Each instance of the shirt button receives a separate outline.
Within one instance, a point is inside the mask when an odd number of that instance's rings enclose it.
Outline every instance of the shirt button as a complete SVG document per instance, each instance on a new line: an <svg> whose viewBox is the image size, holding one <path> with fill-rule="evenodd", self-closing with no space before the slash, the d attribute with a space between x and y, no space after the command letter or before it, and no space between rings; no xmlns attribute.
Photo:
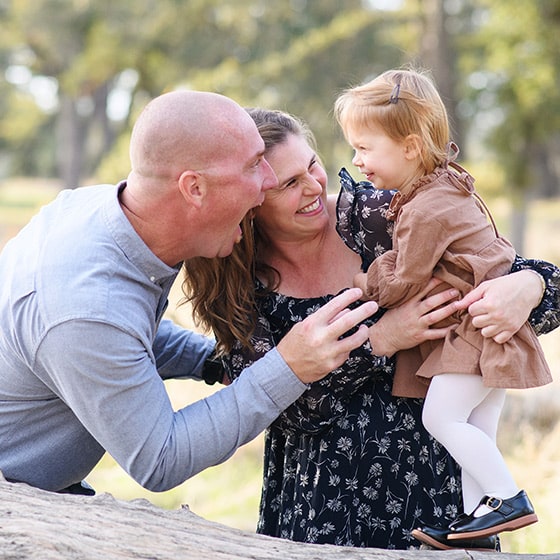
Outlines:
<svg viewBox="0 0 560 560"><path fill-rule="evenodd" d="M156 280L155 276L151 276L150 279L150 280L153 284Z"/></svg>

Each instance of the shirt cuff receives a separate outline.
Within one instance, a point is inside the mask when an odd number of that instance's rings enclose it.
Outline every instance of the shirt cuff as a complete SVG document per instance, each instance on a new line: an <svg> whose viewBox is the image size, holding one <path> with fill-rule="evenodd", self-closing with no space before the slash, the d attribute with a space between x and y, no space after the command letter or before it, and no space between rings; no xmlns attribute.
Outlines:
<svg viewBox="0 0 560 560"><path fill-rule="evenodd" d="M269 397L278 407L282 411L289 406L303 394L307 390L308 386L299 379L287 364L275 347L248 368L255 377L259 384Z"/></svg>

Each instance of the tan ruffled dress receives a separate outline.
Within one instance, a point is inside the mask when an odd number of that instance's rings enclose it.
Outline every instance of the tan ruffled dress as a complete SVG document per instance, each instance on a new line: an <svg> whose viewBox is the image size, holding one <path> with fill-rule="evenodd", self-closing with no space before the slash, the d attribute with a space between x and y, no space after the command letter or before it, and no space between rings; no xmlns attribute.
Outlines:
<svg viewBox="0 0 560 560"><path fill-rule="evenodd" d="M455 286L463 296L482 282L509 273L516 252L508 241L499 235L486 208L474 192L474 179L461 167L453 163L449 163L419 180L407 196L395 193L386 218L395 221L393 233L393 249L376 258L368 269L368 295L382 307L389 308L398 306L423 290L432 275L446 282L437 291ZM426 342L415 348L398 353L393 395L412 397L424 396L431 376L450 372L482 375L485 386L500 388L527 388L541 386L553 380L540 345L532 328L527 322L512 339L503 345L481 335L480 330L473 327L471 317L466 311L458 316L451 319L456 326L443 340Z"/></svg>

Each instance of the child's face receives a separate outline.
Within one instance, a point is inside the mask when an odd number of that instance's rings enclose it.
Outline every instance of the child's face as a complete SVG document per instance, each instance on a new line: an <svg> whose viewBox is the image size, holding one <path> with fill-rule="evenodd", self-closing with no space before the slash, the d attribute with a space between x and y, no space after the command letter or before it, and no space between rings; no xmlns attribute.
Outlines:
<svg viewBox="0 0 560 560"><path fill-rule="evenodd" d="M406 141L399 142L392 139L378 125L359 128L351 128L346 131L346 136L354 151L352 162L376 188L387 190L400 190L422 175L419 171L419 158L410 152L410 147Z"/></svg>

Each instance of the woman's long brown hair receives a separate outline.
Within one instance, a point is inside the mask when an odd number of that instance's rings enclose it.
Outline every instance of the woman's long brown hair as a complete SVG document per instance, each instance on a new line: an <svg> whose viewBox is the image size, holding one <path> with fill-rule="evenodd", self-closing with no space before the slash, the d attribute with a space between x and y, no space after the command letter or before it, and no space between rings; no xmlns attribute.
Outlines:
<svg viewBox="0 0 560 560"><path fill-rule="evenodd" d="M280 275L278 271L265 263L262 257L267 245L266 234L253 224L252 212L243 219L241 226L243 234L241 242L235 245L230 256L222 258L193 258L184 263L184 276L182 287L185 297L184 302L191 302L194 322L216 337L218 353L222 354L230 351L236 340L246 349L252 349L251 338L255 329L257 317L256 305L257 297L276 289L280 282ZM265 154L286 141L289 135L303 136L315 150L315 139L306 124L295 117L281 111L252 108L247 110L255 122L265 144ZM255 282L257 275L266 287L263 292L256 293Z"/></svg>

